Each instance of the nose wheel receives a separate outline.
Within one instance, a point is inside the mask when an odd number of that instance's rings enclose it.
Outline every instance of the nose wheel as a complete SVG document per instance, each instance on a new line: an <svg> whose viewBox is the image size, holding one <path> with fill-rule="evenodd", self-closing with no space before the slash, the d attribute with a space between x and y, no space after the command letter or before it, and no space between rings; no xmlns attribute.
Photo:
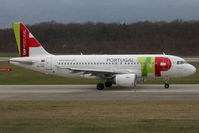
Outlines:
<svg viewBox="0 0 199 133"><path fill-rule="evenodd" d="M165 88L169 88L169 84L167 83L165 83L164 86Z"/></svg>
<svg viewBox="0 0 199 133"><path fill-rule="evenodd" d="M164 86L165 88L169 88L169 84L167 79L165 79L165 82Z"/></svg>

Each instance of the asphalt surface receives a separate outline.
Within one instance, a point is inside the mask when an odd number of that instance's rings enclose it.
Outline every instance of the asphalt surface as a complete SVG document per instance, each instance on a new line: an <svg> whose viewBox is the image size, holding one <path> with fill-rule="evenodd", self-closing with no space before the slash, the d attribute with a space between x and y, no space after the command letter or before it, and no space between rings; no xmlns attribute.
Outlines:
<svg viewBox="0 0 199 133"><path fill-rule="evenodd" d="M161 85L139 85L135 88L126 88L114 87L106 89L102 91L100 91L96 90L95 85L0 85L0 100L12 101L16 100L20 100L27 101L27 100L36 101L40 100L45 101L112 101L116 100L121 101L129 100L140 101L146 101L150 100L152 101L165 100L169 101L190 100L199 100L199 84L193 85L195 84L187 84L185 85L181 84L179 85L170 85L170 89L166 89Z"/></svg>

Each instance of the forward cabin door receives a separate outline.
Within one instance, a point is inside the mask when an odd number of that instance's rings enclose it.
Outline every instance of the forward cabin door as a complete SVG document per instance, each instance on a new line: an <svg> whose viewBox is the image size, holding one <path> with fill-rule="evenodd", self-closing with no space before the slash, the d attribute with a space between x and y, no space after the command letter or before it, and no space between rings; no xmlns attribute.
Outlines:
<svg viewBox="0 0 199 133"><path fill-rule="evenodd" d="M162 58L164 59L163 63L164 61L165 65L163 68L164 71L168 71L170 67L170 63L169 58Z"/></svg>
<svg viewBox="0 0 199 133"><path fill-rule="evenodd" d="M163 59L162 62L163 65L161 67L162 69L160 70L165 71L164 76L168 76L167 70L168 71L169 70L171 66L171 62L169 58L165 57L163 58L161 59Z"/></svg>
<svg viewBox="0 0 199 133"><path fill-rule="evenodd" d="M169 76L168 75L167 71L171 68L171 62L169 58L167 57L156 57L155 59L156 63L155 68L155 75L158 77L164 76L163 77L165 76ZM161 72L165 71L164 72L164 73Z"/></svg>

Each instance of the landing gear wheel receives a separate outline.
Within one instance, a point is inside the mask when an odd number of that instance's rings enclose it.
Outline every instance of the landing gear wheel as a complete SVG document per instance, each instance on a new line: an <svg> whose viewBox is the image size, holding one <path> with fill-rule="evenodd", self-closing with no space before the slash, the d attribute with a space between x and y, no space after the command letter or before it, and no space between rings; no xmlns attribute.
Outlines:
<svg viewBox="0 0 199 133"><path fill-rule="evenodd" d="M167 83L165 83L164 87L167 88L169 88L169 84Z"/></svg>
<svg viewBox="0 0 199 133"><path fill-rule="evenodd" d="M165 88L169 88L168 77L165 78L165 82L164 86Z"/></svg>
<svg viewBox="0 0 199 133"><path fill-rule="evenodd" d="M105 87L109 88L110 87L112 86L112 83L110 82L105 82Z"/></svg>
<svg viewBox="0 0 199 133"><path fill-rule="evenodd" d="M100 83L101 84L97 84L97 90L103 90L104 88L104 84Z"/></svg>

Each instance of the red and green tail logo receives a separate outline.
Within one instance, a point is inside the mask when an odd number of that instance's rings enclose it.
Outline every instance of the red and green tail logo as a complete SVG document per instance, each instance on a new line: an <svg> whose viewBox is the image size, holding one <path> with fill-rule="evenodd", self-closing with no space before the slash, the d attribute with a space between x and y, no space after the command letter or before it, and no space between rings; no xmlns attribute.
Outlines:
<svg viewBox="0 0 199 133"><path fill-rule="evenodd" d="M15 35L16 40L17 42L18 50L21 57L25 57L29 56L29 48L32 47L38 47L42 46L40 44L35 38L29 31L22 23L13 23L13 27Z"/></svg>

